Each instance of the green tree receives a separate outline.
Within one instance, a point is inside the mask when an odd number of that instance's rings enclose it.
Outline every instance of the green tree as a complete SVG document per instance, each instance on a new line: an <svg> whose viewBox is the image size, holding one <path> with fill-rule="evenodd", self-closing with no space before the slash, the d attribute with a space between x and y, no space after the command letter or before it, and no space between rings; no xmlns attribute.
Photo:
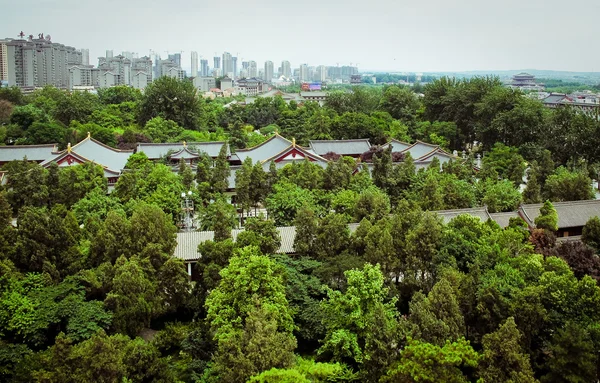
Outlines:
<svg viewBox="0 0 600 383"><path fill-rule="evenodd" d="M504 324L502 324L498 330L483 337L483 354L479 367L480 375L485 381L513 383L521 382L526 383L533 383L537 381L535 378L530 364L529 357L523 350L521 344L522 336L516 325L513 317L509 317Z"/></svg>
<svg viewBox="0 0 600 383"><path fill-rule="evenodd" d="M555 172L547 178L544 189L544 194L553 202L583 200L595 198L592 190L591 181L587 174L582 171L570 171L563 167L559 167Z"/></svg>
<svg viewBox="0 0 600 383"><path fill-rule="evenodd" d="M231 237L231 230L237 226L238 222L237 214L234 207L223 198L219 198L207 206L200 211L199 226L201 230L210 230L214 231L214 241L221 241Z"/></svg>
<svg viewBox="0 0 600 383"><path fill-rule="evenodd" d="M453 343L448 342L442 347L423 342L416 340L411 340L401 353L401 359L397 366L390 369L387 374L382 380L382 382L432 382L466 383L472 381L469 376L465 376L463 371L477 367L480 356L470 345L469 342L463 338Z"/></svg>
<svg viewBox="0 0 600 383"><path fill-rule="evenodd" d="M546 200L540 209L540 215L535 218L535 224L537 228L544 229L549 231L554 232L558 230L558 215L554 207L551 202Z"/></svg>
<svg viewBox="0 0 600 383"><path fill-rule="evenodd" d="M413 91L406 87L402 87L394 85L384 89L379 108L387 112L394 118L408 124L413 123L416 117L420 104L417 96Z"/></svg>
<svg viewBox="0 0 600 383"><path fill-rule="evenodd" d="M248 247L240 251L239 255L231 258L229 265L221 271L222 278L217 288L211 291L206 301L207 318L214 333L214 338L218 345L215 360L215 367L222 381L231 382L244 381L253 375L273 367L286 367L291 365L296 341L292 334L293 326L292 314L285 295L284 268L268 257L259 255L257 248Z"/></svg>
<svg viewBox="0 0 600 383"><path fill-rule="evenodd" d="M498 181L486 180L483 185L484 195L482 201L483 204L487 205L490 212L512 211L517 209L522 197L520 192L516 189L512 183L506 180Z"/></svg>
<svg viewBox="0 0 600 383"><path fill-rule="evenodd" d="M262 254L267 255L276 253L281 244L279 233L273 221L265 219L262 215L260 217L248 219L245 224L245 230L237 235L236 242L239 247L249 246L255 246L259 248Z"/></svg>
<svg viewBox="0 0 600 383"><path fill-rule="evenodd" d="M592 247L597 251L600 249L600 219L596 216L589 219L586 223L582 231L582 236L581 238L584 243Z"/></svg>
<svg viewBox="0 0 600 383"><path fill-rule="evenodd" d="M415 293L410 304L410 321L417 326L415 338L442 347L446 341L456 341L465 335L465 327L463 315L460 309L459 304L453 289L449 282L444 279L442 279L433 286L427 297L420 292Z"/></svg>
<svg viewBox="0 0 600 383"><path fill-rule="evenodd" d="M171 142L183 132L183 128L179 126L174 120L163 119L160 115L147 121L143 129L144 133L145 133L156 143Z"/></svg>
<svg viewBox="0 0 600 383"><path fill-rule="evenodd" d="M541 202L541 187L540 183L538 179L540 171L539 167L536 161L532 161L528 174L528 178L526 187L523 193L523 201L526 203L537 203Z"/></svg>
<svg viewBox="0 0 600 383"><path fill-rule="evenodd" d="M266 206L270 217L274 219L276 225L281 226L291 225L294 221L297 212L301 207L315 208L316 204L313 194L308 190L291 183L285 179L276 183L273 187L273 192L266 198Z"/></svg>
<svg viewBox="0 0 600 383"><path fill-rule="evenodd" d="M166 76L162 76L154 81L146 88L140 101L139 110L139 121L140 125L144 125L153 118L160 117L164 119L173 121L178 125L186 129L198 130L199 126L199 102L196 89L190 81L182 81Z"/></svg>
<svg viewBox="0 0 600 383"><path fill-rule="evenodd" d="M326 335L318 354L330 354L335 361L348 361L355 365L360 366L365 373L362 378L366 381L376 381L394 359L396 347L399 341L398 332L398 314L394 306L395 300L387 300L388 289L384 287L384 278L378 266L367 264L360 270L345 271L348 283L345 292L327 289L327 300L322 302L322 309L326 315L323 322L326 328ZM380 328L376 332L375 327Z"/></svg>
<svg viewBox="0 0 600 383"><path fill-rule="evenodd" d="M541 382L590 382L596 379L596 358L593 345L586 330L579 325L571 322L567 324L564 329L559 329L553 336L549 351L551 356L548 361L547 366L549 373L542 377Z"/></svg>
<svg viewBox="0 0 600 383"><path fill-rule="evenodd" d="M218 157L216 158L214 167L211 173L211 184L213 193L224 193L229 187L230 168L228 160L227 145L223 145L220 150Z"/></svg>

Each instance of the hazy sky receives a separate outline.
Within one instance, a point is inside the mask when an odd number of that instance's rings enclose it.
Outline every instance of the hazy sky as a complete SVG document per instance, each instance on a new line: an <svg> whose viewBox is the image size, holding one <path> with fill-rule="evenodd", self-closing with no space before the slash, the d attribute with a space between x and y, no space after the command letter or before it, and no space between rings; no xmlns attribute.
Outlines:
<svg viewBox="0 0 600 383"><path fill-rule="evenodd" d="M303 63L314 65L358 64L360 70L418 71L443 71L530 69L545 69L579 71L600 71L599 35L596 29L600 12L600 0L577 2L558 0L333 0L201 0L197 1L169 0L154 1L128 0L0 0L0 37L16 37L21 30L27 35L40 33L51 34L53 41L76 47L90 49L90 63L97 66L97 58L111 48L115 54L129 50L146 56L151 48L165 57L168 52L183 51L182 65L186 70L190 65L190 51L196 51L212 64L212 56L227 51L239 56L238 67L242 60L256 60L260 69L266 60L272 60L276 69L283 60L289 60L294 68Z"/></svg>

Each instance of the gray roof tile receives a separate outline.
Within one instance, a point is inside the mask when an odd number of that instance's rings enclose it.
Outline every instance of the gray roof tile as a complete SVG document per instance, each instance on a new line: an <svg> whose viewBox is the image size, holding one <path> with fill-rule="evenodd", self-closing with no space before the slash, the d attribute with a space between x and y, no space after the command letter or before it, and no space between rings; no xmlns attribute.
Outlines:
<svg viewBox="0 0 600 383"><path fill-rule="evenodd" d="M600 200L586 200L582 201L554 202L553 205L557 212L559 218L558 223L558 227L561 228L580 227L585 225L589 219L595 216L600 216ZM533 227L535 219L540 214L539 210L543 204L528 204L520 206L520 210L528 223Z"/></svg>
<svg viewBox="0 0 600 383"><path fill-rule="evenodd" d="M53 152L58 150L56 144L49 144L47 145L26 145L4 146L0 146L0 162L8 162L16 160L22 160L25 156L30 161L41 162L53 156Z"/></svg>
<svg viewBox="0 0 600 383"><path fill-rule="evenodd" d="M218 155L223 145L227 145L227 152L229 156L229 146L224 142L189 142L184 147L184 143L139 143L136 149L136 152L142 152L146 154L149 159L156 160L166 155L169 151L178 152L182 150L186 147L190 152L205 152L211 157L216 158Z"/></svg>
<svg viewBox="0 0 600 383"><path fill-rule="evenodd" d="M315 154L322 155L332 152L341 155L359 155L370 150L371 145L367 139L355 139L351 140L313 140L309 141L310 147Z"/></svg>

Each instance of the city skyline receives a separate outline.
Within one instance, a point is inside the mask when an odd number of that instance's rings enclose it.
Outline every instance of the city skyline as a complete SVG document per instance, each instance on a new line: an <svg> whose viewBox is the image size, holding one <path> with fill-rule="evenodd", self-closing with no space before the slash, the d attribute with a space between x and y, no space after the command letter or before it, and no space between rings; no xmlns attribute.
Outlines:
<svg viewBox="0 0 600 383"><path fill-rule="evenodd" d="M595 23L594 16L600 13L600 2L587 4L585 13L559 0L507 0L502 3L471 0L460 0L450 3L438 0L416 3L404 1L393 2L378 0L368 3L351 0L340 7L338 3L309 0L301 7L284 6L272 0L265 0L259 5L235 0L226 7L210 3L192 7L179 0L150 7L138 0L126 2L106 1L104 7L117 7L119 11L111 15L110 22L120 28L106 28L107 18L93 17L96 5L67 0L52 2L41 0L26 0L18 3L8 3L3 8L4 17L0 33L0 38L15 37L22 30L27 34L50 33L54 40L81 49L89 49L90 64L95 64L106 50L135 52L140 56L148 55L151 49L166 59L168 53L182 52L182 69L190 70L190 51L197 51L200 59L212 60L213 56L229 52L240 61L254 60L261 68L266 60L278 64L287 59L295 69L304 63L314 66L356 65L362 70L426 72L486 70L490 71L527 68L591 72L600 70L600 53L590 47L578 32ZM263 21L259 23L245 23L236 29L231 22L259 10ZM211 31L211 38L201 38Z"/></svg>

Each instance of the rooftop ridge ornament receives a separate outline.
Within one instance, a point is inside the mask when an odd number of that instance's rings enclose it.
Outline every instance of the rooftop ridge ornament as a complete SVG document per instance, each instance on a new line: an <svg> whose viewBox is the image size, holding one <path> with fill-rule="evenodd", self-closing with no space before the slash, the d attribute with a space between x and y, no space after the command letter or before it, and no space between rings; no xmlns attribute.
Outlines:
<svg viewBox="0 0 600 383"><path fill-rule="evenodd" d="M69 142L67 146L67 152L70 153L71 153L71 148L72 150L71 145L71 143Z"/></svg>
<svg viewBox="0 0 600 383"><path fill-rule="evenodd" d="M296 145L296 142L294 136L292 139L292 145L295 149Z"/></svg>
<svg viewBox="0 0 600 383"><path fill-rule="evenodd" d="M183 143L183 147L186 148L187 148L187 143L184 139Z"/></svg>
<svg viewBox="0 0 600 383"><path fill-rule="evenodd" d="M87 134L87 139L90 139L91 137L91 132L88 131Z"/></svg>

